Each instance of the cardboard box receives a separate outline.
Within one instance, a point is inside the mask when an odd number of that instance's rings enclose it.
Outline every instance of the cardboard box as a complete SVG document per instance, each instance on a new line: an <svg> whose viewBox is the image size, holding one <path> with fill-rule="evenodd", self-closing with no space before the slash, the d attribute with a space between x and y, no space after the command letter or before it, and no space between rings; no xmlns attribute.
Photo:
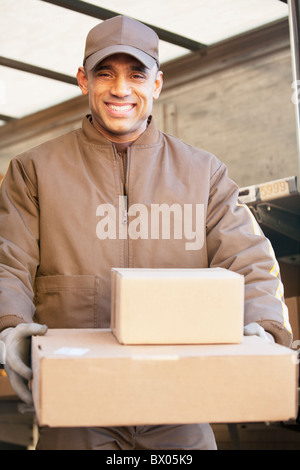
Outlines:
<svg viewBox="0 0 300 470"><path fill-rule="evenodd" d="M236 273L221 268L197 269L126 269L112 269L111 329L121 344L195 344L224 343L241 343L243 332L244 308L244 277Z"/></svg>
<svg viewBox="0 0 300 470"><path fill-rule="evenodd" d="M289 318L292 329L293 335L293 340L296 341L300 340L300 297L292 297L285 300L287 306L289 311Z"/></svg>
<svg viewBox="0 0 300 470"><path fill-rule="evenodd" d="M296 353L292 350L279 345L268 343L256 336L243 338L242 343L230 345L146 345L126 346L119 343L110 330L49 330L45 336L34 337L32 343L33 371L33 398L39 424L51 426L114 426L209 422L216 423L288 420L295 417L297 412L297 374Z"/></svg>

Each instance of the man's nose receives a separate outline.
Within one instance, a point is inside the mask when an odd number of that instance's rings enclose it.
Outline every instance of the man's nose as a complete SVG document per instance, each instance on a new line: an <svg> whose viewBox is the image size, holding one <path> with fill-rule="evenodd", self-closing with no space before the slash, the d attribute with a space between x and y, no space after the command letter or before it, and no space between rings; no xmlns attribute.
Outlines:
<svg viewBox="0 0 300 470"><path fill-rule="evenodd" d="M118 76L114 81L111 88L111 94L120 98L127 96L131 94L131 88L126 78L121 76Z"/></svg>

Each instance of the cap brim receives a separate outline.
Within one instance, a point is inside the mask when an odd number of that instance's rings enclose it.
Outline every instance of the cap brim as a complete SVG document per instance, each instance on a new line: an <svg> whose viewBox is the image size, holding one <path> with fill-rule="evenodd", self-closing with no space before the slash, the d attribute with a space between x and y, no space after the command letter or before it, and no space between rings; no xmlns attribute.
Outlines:
<svg viewBox="0 0 300 470"><path fill-rule="evenodd" d="M92 70L99 62L112 55L120 53L124 53L130 55L134 57L138 60L145 66L150 69L155 65L156 61L153 57L136 48L130 46L124 45L114 45L101 50L94 53L87 58L84 64L88 70Z"/></svg>

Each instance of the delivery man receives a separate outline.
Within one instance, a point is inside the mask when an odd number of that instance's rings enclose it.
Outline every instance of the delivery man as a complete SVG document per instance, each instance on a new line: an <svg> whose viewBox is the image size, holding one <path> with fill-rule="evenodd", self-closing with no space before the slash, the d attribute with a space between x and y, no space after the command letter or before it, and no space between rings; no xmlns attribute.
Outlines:
<svg viewBox="0 0 300 470"><path fill-rule="evenodd" d="M162 73L159 68L158 37L150 28L128 17L118 16L101 23L91 30L87 37L83 65L78 71L77 78L80 89L89 99L90 114L83 118L82 127L30 150L12 160L1 187L0 208L1 263L0 278L0 339L6 344L6 371L18 395L29 404L32 400L28 385L32 375L30 367L30 336L46 334L47 328L106 328L110 326L110 271L112 267L183 268L223 267L242 274L245 278L245 334L256 334L285 345L291 345L292 338L277 261L269 241L265 238L247 207L238 201L238 186L228 178L225 165L208 152L190 146L174 137L159 131L151 114L153 101L159 98L163 83ZM216 443L209 424L170 426L150 426L113 428L41 428L38 449L216 449ZM194 219L196 231L177 235L175 215L169 237L154 230L129 232L129 209L135 204L143 205L150 213L154 204L173 209L175 203L181 207L201 207L202 221ZM110 207L119 215L115 220L109 218Z"/></svg>

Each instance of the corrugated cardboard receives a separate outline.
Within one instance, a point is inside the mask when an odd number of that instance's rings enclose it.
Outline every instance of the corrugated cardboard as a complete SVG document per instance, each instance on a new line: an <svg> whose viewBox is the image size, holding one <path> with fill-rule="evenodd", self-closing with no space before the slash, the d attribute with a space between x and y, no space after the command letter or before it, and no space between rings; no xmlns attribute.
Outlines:
<svg viewBox="0 0 300 470"><path fill-rule="evenodd" d="M199 269L112 269L112 296L111 329L121 344L193 344L226 343L241 343L243 332L244 306L244 277L236 273L221 268Z"/></svg>
<svg viewBox="0 0 300 470"><path fill-rule="evenodd" d="M119 343L110 330L49 330L45 336L34 337L32 343L33 370L34 376L32 385L34 402L39 424L53 426L113 426L207 422L216 423L288 420L295 417L297 412L297 374L296 353L286 347L268 343L256 336L243 338L242 344L220 345L162 345L126 346Z"/></svg>

